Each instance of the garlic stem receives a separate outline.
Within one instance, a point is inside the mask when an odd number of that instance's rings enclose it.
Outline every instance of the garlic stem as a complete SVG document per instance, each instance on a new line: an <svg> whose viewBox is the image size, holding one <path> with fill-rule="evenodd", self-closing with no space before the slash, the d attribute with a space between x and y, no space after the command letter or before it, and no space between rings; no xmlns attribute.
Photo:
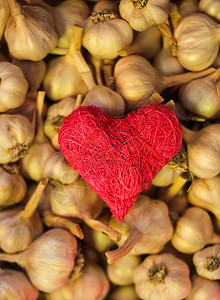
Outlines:
<svg viewBox="0 0 220 300"><path fill-rule="evenodd" d="M130 252L134 247L139 240L141 239L143 234L137 229L136 228L132 228L132 229L130 232L129 236L124 243L120 247L115 250L109 251L105 253L108 259L108 263L111 264L118 260L122 258L126 255L130 253Z"/></svg>
<svg viewBox="0 0 220 300"><path fill-rule="evenodd" d="M190 143L194 134L195 133L191 130L182 125L181 126L183 134L183 139L186 143Z"/></svg>
<svg viewBox="0 0 220 300"><path fill-rule="evenodd" d="M17 1L13 0L7 0L10 10L11 13L14 18L18 16L23 17L22 13L21 12L21 8L19 4L18 5Z"/></svg>
<svg viewBox="0 0 220 300"><path fill-rule="evenodd" d="M169 202L172 198L178 194L178 193L183 187L188 180L187 178L180 175L180 176L177 177L173 183L162 196L166 203L170 203Z"/></svg>
<svg viewBox="0 0 220 300"><path fill-rule="evenodd" d="M49 179L47 178L43 178L39 183L37 187L26 205L24 209L21 213L21 216L24 218L29 218L32 216L36 209L43 193L45 189Z"/></svg>
<svg viewBox="0 0 220 300"><path fill-rule="evenodd" d="M186 83L194 79L200 78L208 75L217 71L216 70L215 68L210 68L203 71L197 72L189 72L181 74L169 76L164 76L163 79L163 89L165 89L172 86Z"/></svg>
<svg viewBox="0 0 220 300"><path fill-rule="evenodd" d="M121 233L113 229L107 225L97 220L91 218L89 213L87 213L83 215L82 219L87 225L95 230L100 231L106 234L110 238L115 241L119 241L121 237Z"/></svg>
<svg viewBox="0 0 220 300"><path fill-rule="evenodd" d="M49 213L44 216L44 222L46 226L51 227L58 227L65 228L70 231L73 235L77 236L78 238L82 240L84 237L84 235L79 225L63 217L52 215L54 214Z"/></svg>

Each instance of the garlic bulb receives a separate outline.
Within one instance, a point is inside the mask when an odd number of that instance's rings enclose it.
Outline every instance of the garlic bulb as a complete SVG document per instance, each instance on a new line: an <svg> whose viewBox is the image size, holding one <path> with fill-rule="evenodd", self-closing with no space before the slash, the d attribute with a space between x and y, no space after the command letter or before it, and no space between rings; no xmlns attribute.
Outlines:
<svg viewBox="0 0 220 300"><path fill-rule="evenodd" d="M121 0L119 6L119 10L121 17L127 21L131 27L136 31L143 31L150 27L155 25L164 23L168 19L169 13L169 8L170 0L160 0L156 1L152 0Z"/></svg>
<svg viewBox="0 0 220 300"><path fill-rule="evenodd" d="M76 172L74 168L70 166L68 162L66 160L62 152L53 152L48 158L45 162L44 167L44 175L49 178L52 182L53 184L57 182L61 183L62 184L69 184L73 183L77 180L79 176L78 172Z"/></svg>
<svg viewBox="0 0 220 300"><path fill-rule="evenodd" d="M134 39L131 45L126 47L122 49L118 52L120 56L127 56L133 54L138 54L150 60L158 53L161 47L161 34L157 26L153 26L141 32L135 32Z"/></svg>
<svg viewBox="0 0 220 300"><path fill-rule="evenodd" d="M180 218L178 219L175 231L171 239L173 246L179 251L185 253L193 253L203 248L205 245L209 244L220 243L220 236L219 236L213 232L213 226L210 218L208 213L204 209L196 207L190 207L185 210Z"/></svg>
<svg viewBox="0 0 220 300"><path fill-rule="evenodd" d="M101 212L103 208L104 203L99 197L96 192L91 189L87 182L80 178L76 182L67 185L63 185L59 184L54 187L50 195L50 201L52 210L54 214L62 216L69 217L79 218L83 220L86 224L96 230L102 231L106 234L112 239L116 241L120 238L121 234L117 231L112 229L108 226L101 222L95 219Z"/></svg>
<svg viewBox="0 0 220 300"><path fill-rule="evenodd" d="M213 119L217 118L220 114L220 68L215 72L202 78L193 80L180 87L179 93L179 97L180 101L185 108L192 113L198 115L207 119Z"/></svg>
<svg viewBox="0 0 220 300"><path fill-rule="evenodd" d="M183 73L186 71L185 70L180 63L176 57L172 56L172 54L169 45L169 39L164 36L163 39L163 47L156 56L155 56L153 61L152 64L160 73L166 76L174 75Z"/></svg>
<svg viewBox="0 0 220 300"><path fill-rule="evenodd" d="M135 268L134 273L134 277L135 289L137 294L141 299L166 300L180 300L185 298L190 292L191 288L191 284L189 276L190 272L189 268L186 263L181 260L177 258L172 254L168 253L164 253L157 255L151 255L144 259L144 260L140 265Z"/></svg>
<svg viewBox="0 0 220 300"><path fill-rule="evenodd" d="M43 8L39 6L29 6L25 5L21 7L15 0L7 0L9 5L11 14L8 21L5 31L5 37L10 53L14 58L22 60L26 60L39 61L46 57L51 50L55 48L57 41L57 34L55 30L54 25L53 19L50 13Z"/></svg>
<svg viewBox="0 0 220 300"><path fill-rule="evenodd" d="M28 83L24 76L23 72L22 71L19 67L15 66L11 63L7 62L0 62L0 76L1 80L0 91L0 112L4 112L10 109L12 109L20 106L24 102L25 98L28 88Z"/></svg>
<svg viewBox="0 0 220 300"><path fill-rule="evenodd" d="M87 23L83 36L82 44L90 53L93 56L100 59L115 59L118 55L118 51L127 46L130 45L133 39L133 32L131 28L125 20L119 18L115 12L106 10L101 11L92 13Z"/></svg>
<svg viewBox="0 0 220 300"><path fill-rule="evenodd" d="M27 118L21 115L14 115L4 114L0 116L0 154L1 152L0 160L0 164L6 164L10 162L15 162L24 156L27 150L32 142L34 138L34 129L32 125Z"/></svg>
<svg viewBox="0 0 220 300"><path fill-rule="evenodd" d="M25 77L29 84L29 90L28 94L30 98L30 94L31 95L35 98L40 87L46 73L46 64L44 60L38 61L23 61L15 59L13 59L12 62L15 66L16 65L22 70Z"/></svg>
<svg viewBox="0 0 220 300"><path fill-rule="evenodd" d="M190 171L196 176L200 178L204 178L205 179L214 177L218 175L220 171L220 124L214 124L206 127L196 132L194 132L182 126L183 132L183 139L187 145L188 163Z"/></svg>
<svg viewBox="0 0 220 300"><path fill-rule="evenodd" d="M194 274L191 278L192 286L192 288L189 295L184 299L187 300L211 300L209 299L215 300L219 300L220 296L220 286L218 282L213 281L206 279Z"/></svg>
<svg viewBox="0 0 220 300"><path fill-rule="evenodd" d="M125 217L123 222L119 222L114 218L110 219L109 226L117 230L122 234L121 240L117 242L120 248L105 253L108 259L108 263L113 263L123 257L129 253L137 255L142 254L149 254L158 253L170 239L173 233L173 229L168 213L168 209L166 204L159 200L155 200L148 197L144 195L139 195L135 203L135 207L130 210Z"/></svg>
<svg viewBox="0 0 220 300"><path fill-rule="evenodd" d="M158 172L152 181L152 183L154 186L161 187L165 187L173 183L178 176L179 176L181 172L176 171L174 168L169 167L169 165L167 164Z"/></svg>
<svg viewBox="0 0 220 300"><path fill-rule="evenodd" d="M206 209L210 211L220 220L220 197L219 199L220 191L220 175L212 178L206 179L195 178L188 192L188 199L191 204Z"/></svg>
<svg viewBox="0 0 220 300"><path fill-rule="evenodd" d="M107 266L107 272L109 280L113 283L120 286L131 284L134 282L133 273L134 269L140 264L141 260L139 256L131 255L133 254L128 254L119 260Z"/></svg>
<svg viewBox="0 0 220 300"><path fill-rule="evenodd" d="M50 139L52 144L56 149L60 149L60 146L58 142L58 132L63 121L73 110L74 109L76 100L73 98L69 97L62 100L57 103L50 106L47 112L47 117L44 123L44 132L46 136Z"/></svg>
<svg viewBox="0 0 220 300"><path fill-rule="evenodd" d="M100 266L93 264L89 262L86 262L81 271L81 274L76 278L70 278L66 285L63 288L49 294L48 296L48 300L58 300L62 299L69 300L104 300L108 292L110 287L109 282L104 272Z"/></svg>
<svg viewBox="0 0 220 300"><path fill-rule="evenodd" d="M26 194L27 190L27 185L23 177L16 173L9 171L5 171L1 166L0 169L0 207L2 208L13 205L22 201Z"/></svg>
<svg viewBox="0 0 220 300"><path fill-rule="evenodd" d="M37 289L31 285L29 281L23 273L19 271L10 269L0 269L0 293L2 300L6 299L27 300L34 300L38 299L39 293Z"/></svg>
<svg viewBox="0 0 220 300"><path fill-rule="evenodd" d="M108 299L109 300L140 300L137 295L135 291L135 289L133 285L128 285L130 286L125 286L117 287L109 294Z"/></svg>
<svg viewBox="0 0 220 300"><path fill-rule="evenodd" d="M220 244L217 244L203 249L193 254L193 262L195 266L197 274L205 278L212 280L220 280Z"/></svg>
<svg viewBox="0 0 220 300"><path fill-rule="evenodd" d="M44 174L44 165L46 161L55 151L51 145L50 144L48 140L44 135L43 130L43 121L41 115L42 113L45 94L45 92L38 92L37 104L38 108L37 124L38 126L36 135L33 143L29 148L24 156L21 161L21 166L23 175L28 179L31 179L35 181L39 181L43 178Z"/></svg>
<svg viewBox="0 0 220 300"><path fill-rule="evenodd" d="M75 1L71 0L68 0L61 2L56 6L51 6L42 0L25 0L32 5L38 5L43 7L50 12L53 17L56 29L58 36L57 46L61 48L69 48L70 45L73 26L76 24L83 25L83 21L88 17L90 11L88 5L83 1L79 0Z"/></svg>
<svg viewBox="0 0 220 300"><path fill-rule="evenodd" d="M5 252L9 253L13 253L21 251L27 249L31 242L43 233L43 227L40 218L39 214L35 211L38 204L45 188L48 180L43 179L39 184L27 203L24 209L20 207L10 209L0 212L0 246Z"/></svg>
<svg viewBox="0 0 220 300"><path fill-rule="evenodd" d="M201 11L207 14L214 19L219 22L220 22L220 2L217 0L200 0L199 3L199 7L200 11Z"/></svg>
<svg viewBox="0 0 220 300"><path fill-rule="evenodd" d="M4 33L4 32L9 16L9 7L7 1L8 0L0 0L0 41L2 37Z"/></svg>
<svg viewBox="0 0 220 300"><path fill-rule="evenodd" d="M216 58L218 54L220 41L220 25L207 15L200 13L195 13L180 19L178 26L174 30L174 36L175 52L172 53L177 57L182 66L187 69L193 71L198 71L203 70L207 68L212 65Z"/></svg>
<svg viewBox="0 0 220 300"><path fill-rule="evenodd" d="M33 242L26 251L15 254L8 254L0 253L0 260L10 262L14 262L23 267L26 271L33 285L42 291L50 293L64 287L73 269L77 252L77 239L67 231L63 229L52 229L47 231Z"/></svg>
<svg viewBox="0 0 220 300"><path fill-rule="evenodd" d="M132 110L145 106L148 102L148 98L155 92L161 93L165 89L171 86L182 84L190 81L193 79L202 77L212 73L216 70L213 68L208 69L202 72L192 72L170 76L164 76L157 71L146 59L141 56L137 55L130 55L119 59L115 65L114 71L114 75L116 84L116 88L117 92L121 94L124 99L125 99L129 109Z"/></svg>
<svg viewBox="0 0 220 300"><path fill-rule="evenodd" d="M85 95L88 91L86 86L77 69L77 63L73 57L73 53L78 49L80 49L81 45L81 40L78 36L73 33L72 38L69 49L66 55L53 59L49 63L46 75L44 79L43 86L44 90L46 91L47 95L51 100L55 101L78 94ZM81 35L83 28L79 27L81 31Z"/></svg>

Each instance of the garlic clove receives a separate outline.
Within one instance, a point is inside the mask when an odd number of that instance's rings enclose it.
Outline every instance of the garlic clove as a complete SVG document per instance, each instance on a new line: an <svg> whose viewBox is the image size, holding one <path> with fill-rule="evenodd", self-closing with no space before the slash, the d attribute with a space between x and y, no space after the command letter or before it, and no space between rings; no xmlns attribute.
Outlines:
<svg viewBox="0 0 220 300"><path fill-rule="evenodd" d="M27 300L34 300L38 299L39 293L37 289L31 285L29 281L23 273L19 271L10 269L0 269L0 294L2 299L6 299Z"/></svg>
<svg viewBox="0 0 220 300"><path fill-rule="evenodd" d="M220 296L220 287L218 282L213 281L206 279L194 274L194 275L191 276L192 288L189 295L184 299L187 300L202 300L200 299L208 300L212 299L213 300L219 300Z"/></svg>
<svg viewBox="0 0 220 300"><path fill-rule="evenodd" d="M220 278L220 244L217 244L203 249L193 254L193 263L195 266L197 274L201 276L210 280L219 280Z"/></svg>
<svg viewBox="0 0 220 300"><path fill-rule="evenodd" d="M39 6L21 6L14 0L8 0L9 5L11 14L8 21L5 31L5 39L7 43L10 53L14 58L22 60L26 60L39 61L46 57L49 52L56 46L57 40L57 34L54 27L54 22L52 17L50 13L43 8Z"/></svg>
<svg viewBox="0 0 220 300"><path fill-rule="evenodd" d="M23 72L22 71L18 66L14 66L12 63L6 62L0 62L0 76L1 80L0 91L0 112L5 112L9 110L9 109L13 109L18 107L22 105L25 100L25 98L28 88L28 83L24 76Z"/></svg>

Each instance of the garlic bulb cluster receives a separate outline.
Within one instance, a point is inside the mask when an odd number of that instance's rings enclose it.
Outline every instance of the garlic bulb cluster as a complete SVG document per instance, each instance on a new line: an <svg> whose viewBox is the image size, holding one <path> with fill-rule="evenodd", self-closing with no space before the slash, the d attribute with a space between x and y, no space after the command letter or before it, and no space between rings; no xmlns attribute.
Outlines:
<svg viewBox="0 0 220 300"><path fill-rule="evenodd" d="M217 176L212 178L206 179L195 178L187 194L188 194L188 201L193 205L206 209L210 211L220 220L220 197L219 199L220 191L220 177L219 175Z"/></svg>
<svg viewBox="0 0 220 300"><path fill-rule="evenodd" d="M128 23L124 20L118 17L116 13L112 11L104 10L103 11L97 12L92 13L86 25L85 30L83 36L82 45L95 57L101 59L109 59L107 60L115 59L118 55L118 51L131 44L133 39L133 32L131 28Z"/></svg>
<svg viewBox="0 0 220 300"><path fill-rule="evenodd" d="M178 59L182 66L188 70L194 71L198 71L203 70L207 68L212 65L216 58L218 54L220 41L220 25L218 24L211 18L208 15L200 13L195 13L180 19L178 26L174 30L174 42L176 45L174 54Z"/></svg>
<svg viewBox="0 0 220 300"><path fill-rule="evenodd" d="M168 213L168 209L166 204L159 200L154 200L144 195L139 195L135 203L135 207L130 210L125 217L123 222L119 222L114 218L110 219L109 225L116 230L118 230L122 235L121 239L117 243L119 246L119 248L105 253L108 259L108 263L113 263L123 257L129 253L137 255L142 254L149 254L158 253L170 239L173 233L173 229Z"/></svg>
<svg viewBox="0 0 220 300"><path fill-rule="evenodd" d="M76 172L74 168L70 166L68 162L66 160L62 152L53 152L48 158L45 162L44 167L44 175L49 178L50 178L50 181L54 184L56 184L56 182L63 184L71 184L75 182L78 178L79 176L78 172Z"/></svg>
<svg viewBox="0 0 220 300"><path fill-rule="evenodd" d="M15 58L21 60L26 60L39 61L46 57L51 50L55 48L57 41L57 34L54 27L54 22L52 17L50 13L43 8L39 6L20 6L17 1L13 0L7 0L9 5L11 14L8 21L5 31L5 39L7 43L9 50L10 54Z"/></svg>
<svg viewBox="0 0 220 300"><path fill-rule="evenodd" d="M191 82L187 83L180 87L179 92L179 97L180 101L185 108L192 113L198 115L207 119L214 119L220 116L220 68L215 72L202 78L193 80Z"/></svg>
<svg viewBox="0 0 220 300"><path fill-rule="evenodd" d="M217 244L203 249L197 252L193 255L193 262L195 266L197 274L205 278L212 280L220 280L220 244Z"/></svg>
<svg viewBox="0 0 220 300"><path fill-rule="evenodd" d="M70 278L67 283L63 288L56 291L48 295L48 300L57 300L64 299L69 300L73 299L80 300L104 300L108 292L110 287L109 282L104 272L101 267L95 264L89 263L91 262L86 262L77 278Z"/></svg>
<svg viewBox="0 0 220 300"><path fill-rule="evenodd" d="M19 271L10 269L0 269L0 294L2 299L6 299L27 300L37 300L39 295L39 293L37 289L31 285L29 281L23 273Z"/></svg>
<svg viewBox="0 0 220 300"><path fill-rule="evenodd" d="M220 296L220 287L218 282L209 280L201 277L195 274L191 276L192 288L189 295L184 299L187 300L202 300L200 299L208 300L212 299L213 300L219 300Z"/></svg>
<svg viewBox="0 0 220 300"><path fill-rule="evenodd" d="M189 276L190 272L189 268L186 263L181 260L177 258L172 254L168 253L165 253L157 255L151 255L144 259L144 260L140 265L135 268L134 273L134 277L135 289L139 297L146 300L150 299L159 300L181 300L188 296L190 292L191 288L191 284Z"/></svg>
<svg viewBox="0 0 220 300"><path fill-rule="evenodd" d="M0 76L1 80L0 91L0 113L5 112L11 109L18 107L23 104L28 88L28 83L24 76L23 72L22 71L19 67L15 66L11 63L7 62L0 62Z"/></svg>
<svg viewBox="0 0 220 300"><path fill-rule="evenodd" d="M44 60L38 61L32 61L24 60L23 61L16 59L12 59L12 63L17 66L22 70L25 77L28 82L29 86L28 96L36 97L37 96L37 92L39 89L46 73L46 64Z"/></svg>
<svg viewBox="0 0 220 300"><path fill-rule="evenodd" d="M180 218L178 219L175 231L171 239L173 246L179 251L185 253L193 253L203 248L205 245L210 244L220 243L220 236L213 232L213 226L209 215L204 209L196 207L190 207L185 210Z"/></svg>
<svg viewBox="0 0 220 300"><path fill-rule="evenodd" d="M26 194L27 190L27 185L23 177L16 173L15 173L9 171L5 171L1 166L0 168L0 204L1 208L7 207L15 204L21 202L24 198Z"/></svg>
<svg viewBox="0 0 220 300"><path fill-rule="evenodd" d="M63 229L50 229L38 238L23 252L15 254L10 254L0 253L0 260L10 262L14 262L23 267L27 272L29 278L34 286L45 292L52 292L64 287L75 264L75 258L77 254L77 241L75 237L67 231Z"/></svg>
<svg viewBox="0 0 220 300"><path fill-rule="evenodd" d="M183 133L183 139L187 145L188 163L190 171L196 176L200 178L204 178L205 179L214 177L218 175L220 171L220 124L212 124L196 132L190 130L183 126L182 125Z"/></svg>
<svg viewBox="0 0 220 300"><path fill-rule="evenodd" d="M220 22L220 2L217 0L200 0L199 3L199 10L207 14L214 19L219 22Z"/></svg>
<svg viewBox="0 0 220 300"><path fill-rule="evenodd" d="M169 8L170 0L160 0L156 1L152 0L121 0L119 6L119 11L122 18L126 20L133 29L137 31L143 31L152 26L163 23L168 19L169 13Z"/></svg>
<svg viewBox="0 0 220 300"><path fill-rule="evenodd" d="M2 114L0 117L0 154L1 152L0 161L1 164L6 164L10 162L15 162L24 156L26 152L30 146L34 138L34 129L32 125L29 120L25 117L21 115L16 115Z"/></svg>

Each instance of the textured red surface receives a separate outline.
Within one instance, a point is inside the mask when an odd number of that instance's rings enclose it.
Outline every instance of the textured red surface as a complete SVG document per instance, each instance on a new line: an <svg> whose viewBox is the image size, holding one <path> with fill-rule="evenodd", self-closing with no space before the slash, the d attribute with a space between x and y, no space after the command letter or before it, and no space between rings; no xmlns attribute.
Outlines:
<svg viewBox="0 0 220 300"><path fill-rule="evenodd" d="M167 106L160 104L151 104L129 114L123 118L112 118L104 113L100 109L93 106L81 107L73 111L64 121L59 132L59 143L62 151L67 160L79 173L109 206L111 211L119 221L123 220L127 212L133 205L136 199L141 191L150 187L152 180L160 169L168 163L171 159L180 149L182 142L182 131L179 123L174 113Z"/></svg>

